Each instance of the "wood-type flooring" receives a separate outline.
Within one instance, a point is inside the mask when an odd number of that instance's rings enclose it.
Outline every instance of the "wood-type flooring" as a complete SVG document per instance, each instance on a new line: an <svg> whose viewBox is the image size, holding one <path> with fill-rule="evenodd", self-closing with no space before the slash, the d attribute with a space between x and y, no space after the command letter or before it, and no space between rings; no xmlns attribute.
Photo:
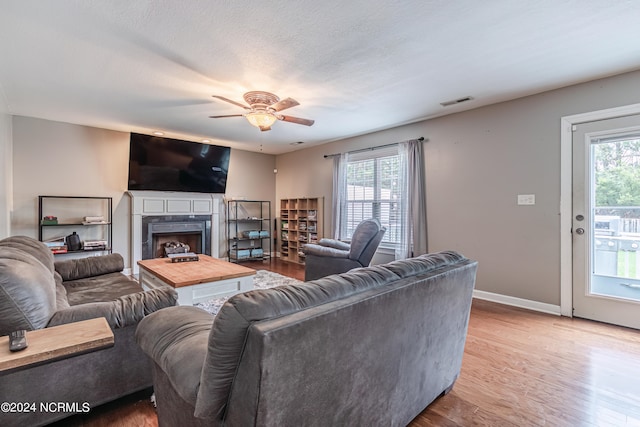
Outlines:
<svg viewBox="0 0 640 427"><path fill-rule="evenodd" d="M474 299L461 374L452 391L434 402L410 423L411 427L498 426L510 427L537 426L569 427L586 426L640 426L640 331L585 320L554 316ZM155 410L149 400L150 390L93 409L89 414L69 418L58 424L66 426L118 426L125 427L158 426ZM249 267L267 269L302 280L304 276L304 266L275 260L268 262L242 263Z"/></svg>

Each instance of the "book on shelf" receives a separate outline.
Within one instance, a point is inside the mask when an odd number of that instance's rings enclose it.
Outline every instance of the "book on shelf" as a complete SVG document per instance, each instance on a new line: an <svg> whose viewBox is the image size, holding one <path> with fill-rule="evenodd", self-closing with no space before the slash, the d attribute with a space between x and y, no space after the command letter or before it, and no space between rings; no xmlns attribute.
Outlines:
<svg viewBox="0 0 640 427"><path fill-rule="evenodd" d="M90 246L102 246L107 245L107 241L105 240L85 240L84 243L85 246L89 245Z"/></svg>
<svg viewBox="0 0 640 427"><path fill-rule="evenodd" d="M107 224L109 223L106 221L104 216L84 216L81 224L86 225Z"/></svg>
<svg viewBox="0 0 640 427"><path fill-rule="evenodd" d="M49 247L49 248L53 254L57 254L66 253L68 252L68 249L66 245L60 245L62 246L57 246Z"/></svg>
<svg viewBox="0 0 640 427"><path fill-rule="evenodd" d="M63 237L56 237L54 238L48 239L42 242L46 245L46 246L50 248L54 247L63 246L65 245L65 238Z"/></svg>
<svg viewBox="0 0 640 427"><path fill-rule="evenodd" d="M84 241L83 244L83 250L87 251L96 250L106 250L107 248L107 241L105 240L95 240L91 241Z"/></svg>
<svg viewBox="0 0 640 427"><path fill-rule="evenodd" d="M54 216L44 216L41 221L41 225L57 225L58 223L58 218Z"/></svg>
<svg viewBox="0 0 640 427"><path fill-rule="evenodd" d="M86 248L105 247L106 247L108 243L107 240L85 240L82 245Z"/></svg>

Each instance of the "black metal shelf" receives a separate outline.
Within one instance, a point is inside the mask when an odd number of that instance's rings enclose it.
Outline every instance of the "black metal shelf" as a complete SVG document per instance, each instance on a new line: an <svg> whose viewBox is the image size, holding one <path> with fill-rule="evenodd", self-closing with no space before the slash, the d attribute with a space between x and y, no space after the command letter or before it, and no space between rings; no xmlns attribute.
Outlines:
<svg viewBox="0 0 640 427"><path fill-rule="evenodd" d="M48 241L53 239L45 238L44 230L57 228L82 227L87 227L94 229L93 234L100 235L99 240L103 240L107 242L107 247L103 249L77 250L55 253L54 255L76 254L94 252L112 252L113 236L112 224L113 214L113 199L110 197L88 196L64 196L42 195L38 197L38 239L41 241ZM46 209L46 215L55 215L59 212L73 212L73 215L62 216L62 222L55 224L42 224ZM83 218L90 213L98 213L105 218L104 222L97 222L93 223L84 221L78 221L78 217ZM98 212L86 212L90 208L97 208ZM96 227L107 227L102 231L96 231ZM82 201L87 201L87 204L83 204ZM51 236L51 231L47 234Z"/></svg>
<svg viewBox="0 0 640 427"><path fill-rule="evenodd" d="M227 204L227 210L228 258L230 262L238 262L270 259L272 250L271 242L272 234L270 230L271 220L271 201L249 200L230 200ZM260 249L263 253L259 256L239 256L237 254L232 254L232 250L239 251L248 251L250 252L256 249ZM249 237L239 237L242 233L247 231L269 232L267 236Z"/></svg>

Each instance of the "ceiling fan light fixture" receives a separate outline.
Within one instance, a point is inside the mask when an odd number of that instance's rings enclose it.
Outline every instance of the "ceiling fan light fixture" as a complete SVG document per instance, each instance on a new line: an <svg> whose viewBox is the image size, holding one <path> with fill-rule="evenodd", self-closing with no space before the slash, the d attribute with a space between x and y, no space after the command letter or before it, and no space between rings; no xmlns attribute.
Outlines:
<svg viewBox="0 0 640 427"><path fill-rule="evenodd" d="M267 128L271 127L278 119L273 115L265 112L251 112L244 115L251 125L260 128L260 127Z"/></svg>
<svg viewBox="0 0 640 427"><path fill-rule="evenodd" d="M313 126L314 120L307 119L286 115L280 114L280 111L300 105L297 101L291 98L281 99L272 93L261 91L252 91L244 94L244 99L248 105L243 104L219 95L211 95L215 98L242 108L246 110L244 114L213 115L208 117L213 118L245 117L251 125L258 128L262 131L269 131L274 123L278 120L307 126Z"/></svg>

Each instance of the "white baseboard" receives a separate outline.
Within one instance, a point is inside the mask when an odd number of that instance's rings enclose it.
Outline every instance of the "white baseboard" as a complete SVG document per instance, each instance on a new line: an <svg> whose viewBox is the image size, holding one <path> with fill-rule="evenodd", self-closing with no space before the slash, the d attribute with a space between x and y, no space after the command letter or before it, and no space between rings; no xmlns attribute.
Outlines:
<svg viewBox="0 0 640 427"><path fill-rule="evenodd" d="M131 276L133 273L131 268L124 268L122 272L124 275Z"/></svg>
<svg viewBox="0 0 640 427"><path fill-rule="evenodd" d="M529 300L483 291L475 290L473 292L473 297L479 299L517 307L560 316L561 314L561 310L560 306Z"/></svg>

